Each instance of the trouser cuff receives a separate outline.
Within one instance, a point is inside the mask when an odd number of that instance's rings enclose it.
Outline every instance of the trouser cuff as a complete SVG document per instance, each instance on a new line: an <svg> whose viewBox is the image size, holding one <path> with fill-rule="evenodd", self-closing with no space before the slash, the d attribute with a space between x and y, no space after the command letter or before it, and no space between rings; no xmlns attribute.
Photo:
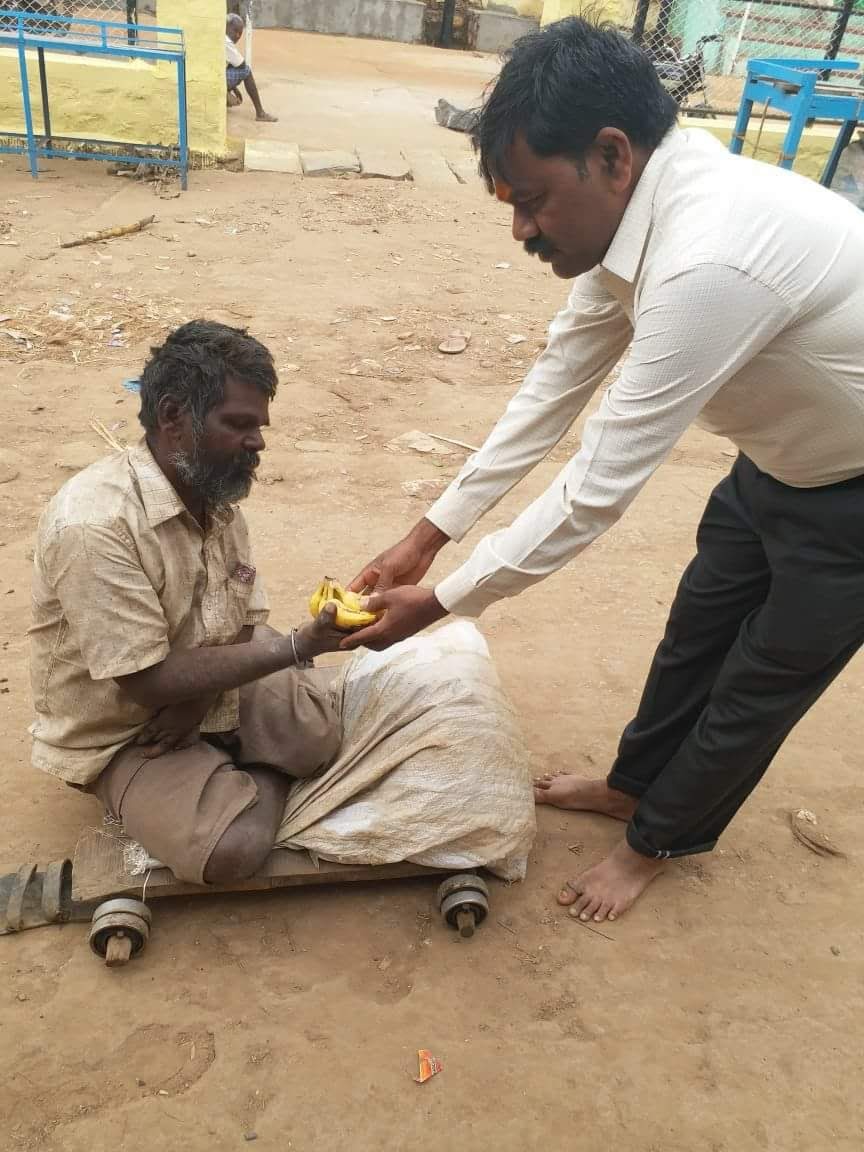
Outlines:
<svg viewBox="0 0 864 1152"><path fill-rule="evenodd" d="M632 820L628 825L626 831L626 839L629 846L636 852L642 855L653 859L662 860L709 852L716 846L717 839L697 845L670 849L657 849L638 831Z"/></svg>
<svg viewBox="0 0 864 1152"><path fill-rule="evenodd" d="M614 767L608 774L606 778L606 782L609 787L616 790L638 798L642 796L647 789L648 785L644 782L627 776L619 771Z"/></svg>

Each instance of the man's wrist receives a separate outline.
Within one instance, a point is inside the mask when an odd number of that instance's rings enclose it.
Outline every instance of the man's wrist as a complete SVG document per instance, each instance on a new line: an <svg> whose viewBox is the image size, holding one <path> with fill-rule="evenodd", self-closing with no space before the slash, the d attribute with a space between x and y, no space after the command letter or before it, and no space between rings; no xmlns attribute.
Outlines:
<svg viewBox="0 0 864 1152"><path fill-rule="evenodd" d="M425 626L435 623L449 615L449 611L440 603L433 589L429 589L426 611L427 621Z"/></svg>
<svg viewBox="0 0 864 1152"><path fill-rule="evenodd" d="M416 542L423 551L431 549L437 554L446 544L450 543L450 537L433 523L424 517L415 525L410 534L411 538Z"/></svg>

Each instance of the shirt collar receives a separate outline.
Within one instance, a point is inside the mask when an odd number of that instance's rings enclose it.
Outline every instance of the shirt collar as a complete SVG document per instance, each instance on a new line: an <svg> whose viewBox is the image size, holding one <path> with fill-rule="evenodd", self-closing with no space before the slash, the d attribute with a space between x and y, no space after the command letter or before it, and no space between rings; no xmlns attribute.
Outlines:
<svg viewBox="0 0 864 1152"><path fill-rule="evenodd" d="M135 447L129 450L129 462L137 482L148 523L155 528L175 517L188 512L187 508L157 463L147 444L146 439L142 439ZM234 519L233 507L225 506L208 512L208 533L219 531Z"/></svg>
<svg viewBox="0 0 864 1152"><path fill-rule="evenodd" d="M650 156L633 193L601 266L613 275L630 283L635 281L651 228L655 195L660 178L666 165L672 156L684 143L684 134L674 127Z"/></svg>

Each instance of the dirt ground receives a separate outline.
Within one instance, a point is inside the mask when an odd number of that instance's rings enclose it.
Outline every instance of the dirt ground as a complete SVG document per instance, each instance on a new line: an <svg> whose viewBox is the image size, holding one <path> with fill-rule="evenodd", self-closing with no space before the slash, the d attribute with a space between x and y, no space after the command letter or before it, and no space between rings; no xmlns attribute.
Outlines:
<svg viewBox="0 0 864 1152"><path fill-rule="evenodd" d="M494 886L492 916L473 941L461 942L437 921L432 880L156 903L149 951L125 969L108 971L87 950L85 925L48 928L0 941L0 1149L54 1152L210 1152L245 1147L313 1152L431 1148L464 1152L611 1152L857 1152L861 1147L862 887L859 839L864 666L859 658L800 726L715 853L672 866L628 916L598 933L571 921L553 900L561 880L602 857L622 831L604 818L542 810L526 883ZM186 196L161 201L147 185L110 177L99 164L51 164L37 185L9 158L0 164L0 384L6 433L0 457L0 698L1 872L71 854L80 830L99 821L95 803L29 768L27 646L29 563L38 511L73 469L107 450L89 424L95 417L123 441L136 437L136 400L121 384L139 370L148 345L181 320L201 315L246 325L273 347L282 377L262 478L247 508L280 628L303 621L306 596L325 571L346 576L423 514L425 503L402 489L406 482L452 478L464 457L393 454L385 445L414 428L478 444L517 385L566 289L514 246L503 210L471 186L439 190L370 181L313 181L255 174L196 173ZM604 772L635 704L706 495L730 464L728 444L691 432L618 526L568 570L485 616L481 625L524 724L534 768ZM792 838L787 813L801 807L816 811L848 857L822 860ZM58 239L154 213L158 221L145 234L101 245L59 250ZM575 433L488 520L496 528L545 485L576 444ZM445 1070L422 1088L412 1081L420 1046L441 1057ZM445 359L435 346L453 328L473 333L465 354ZM440 559L443 574L467 554L478 533Z"/></svg>

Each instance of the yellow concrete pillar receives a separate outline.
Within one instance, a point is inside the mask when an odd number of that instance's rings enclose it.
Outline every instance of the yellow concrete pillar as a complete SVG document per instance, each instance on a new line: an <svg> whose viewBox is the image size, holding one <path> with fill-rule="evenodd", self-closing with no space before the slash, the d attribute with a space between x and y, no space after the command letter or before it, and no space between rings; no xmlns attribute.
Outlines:
<svg viewBox="0 0 864 1152"><path fill-rule="evenodd" d="M190 145L197 150L221 154L225 151L226 128L225 53L225 0L157 0L157 24L167 27L183 28L186 46L187 92Z"/></svg>
<svg viewBox="0 0 864 1152"><path fill-rule="evenodd" d="M513 0L513 4L519 16L537 19L541 18L543 6L543 0Z"/></svg>
<svg viewBox="0 0 864 1152"><path fill-rule="evenodd" d="M572 15L579 15L587 9L583 0L544 0L540 24L545 25ZM591 17L596 20L609 21L616 23L625 23L623 16L624 0L602 0L602 2L591 7Z"/></svg>

